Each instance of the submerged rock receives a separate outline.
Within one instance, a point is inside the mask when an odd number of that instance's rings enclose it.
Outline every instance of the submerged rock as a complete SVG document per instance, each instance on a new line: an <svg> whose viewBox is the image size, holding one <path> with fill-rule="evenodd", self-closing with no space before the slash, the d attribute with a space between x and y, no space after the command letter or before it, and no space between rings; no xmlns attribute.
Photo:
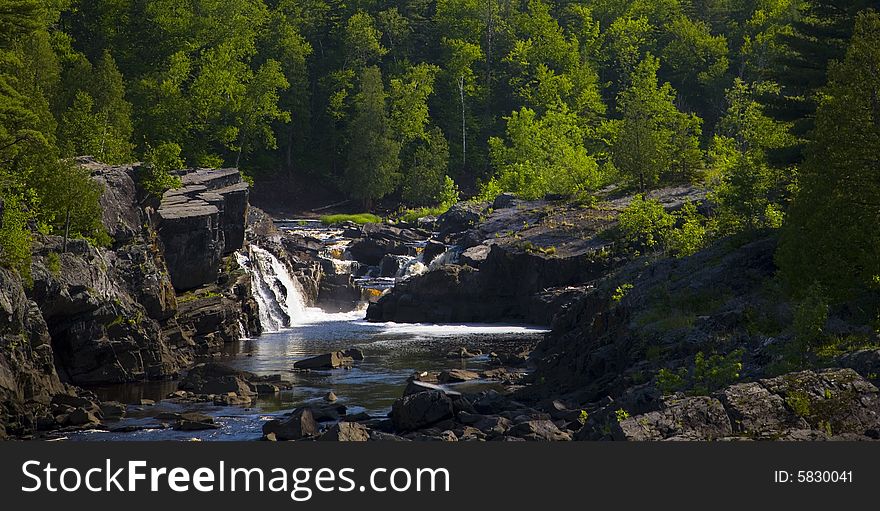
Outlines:
<svg viewBox="0 0 880 511"><path fill-rule="evenodd" d="M295 362L294 367L300 369L331 369L350 366L354 363L354 359L341 351L337 351L312 357Z"/></svg>

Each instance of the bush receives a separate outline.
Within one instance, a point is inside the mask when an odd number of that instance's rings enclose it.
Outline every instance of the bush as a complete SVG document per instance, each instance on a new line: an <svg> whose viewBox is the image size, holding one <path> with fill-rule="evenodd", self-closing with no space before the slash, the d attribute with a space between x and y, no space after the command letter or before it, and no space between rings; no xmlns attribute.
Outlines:
<svg viewBox="0 0 880 511"><path fill-rule="evenodd" d="M0 262L3 266L17 271L24 277L28 277L30 273L32 235L27 226L31 216L22 205L21 199L15 196L6 196L2 202L2 217L0 217L0 252Z"/></svg>
<svg viewBox="0 0 880 511"><path fill-rule="evenodd" d="M144 164L141 168L138 178L141 186L148 194L159 197L167 190L177 188L181 186L180 178L171 174L170 171L184 168L185 164L181 157L181 147L175 143L164 143L154 148L149 146L144 156Z"/></svg>
<svg viewBox="0 0 880 511"><path fill-rule="evenodd" d="M644 195L636 195L630 205L618 216L618 225L625 243L629 249L634 250L662 248L675 224L675 218L665 211L664 207L656 200L645 199Z"/></svg>
<svg viewBox="0 0 880 511"><path fill-rule="evenodd" d="M701 351L694 356L694 367L692 372L685 368L679 368L676 372L665 368L659 370L657 376L657 386L664 395L689 389L688 393L694 395L706 395L729 385L738 380L743 366L742 361L744 350L738 349L725 355L713 354L708 357Z"/></svg>

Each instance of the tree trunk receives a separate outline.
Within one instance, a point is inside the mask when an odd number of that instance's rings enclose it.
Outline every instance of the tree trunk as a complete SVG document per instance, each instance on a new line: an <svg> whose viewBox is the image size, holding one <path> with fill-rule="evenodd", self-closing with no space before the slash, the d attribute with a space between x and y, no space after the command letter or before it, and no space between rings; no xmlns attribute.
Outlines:
<svg viewBox="0 0 880 511"><path fill-rule="evenodd" d="M62 253L66 253L67 249L68 241L69 237L70 217L71 216L70 212L70 208L68 207L66 212L65 227L64 237L63 242Z"/></svg>

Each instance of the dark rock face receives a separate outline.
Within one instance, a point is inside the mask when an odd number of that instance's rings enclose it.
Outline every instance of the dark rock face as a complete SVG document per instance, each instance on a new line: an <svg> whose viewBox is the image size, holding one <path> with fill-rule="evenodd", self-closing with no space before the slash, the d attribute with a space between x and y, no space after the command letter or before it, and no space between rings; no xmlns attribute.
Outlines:
<svg viewBox="0 0 880 511"><path fill-rule="evenodd" d="M403 431L417 430L449 418L453 416L453 402L445 393L437 391L426 391L404 396L396 401L392 406L391 419L396 429Z"/></svg>
<svg viewBox="0 0 880 511"><path fill-rule="evenodd" d="M131 241L141 235L143 223L139 209L131 206L137 203L138 193L134 178L138 165L112 166L104 165L89 157L77 158L77 164L92 171L92 178L103 186L104 190L100 199L100 203L102 210L102 222L111 238L116 245L122 245Z"/></svg>
<svg viewBox="0 0 880 511"><path fill-rule="evenodd" d="M466 202L459 202L451 207L447 212L439 216L436 223L442 233L455 233L464 231L477 225L487 208L487 204Z"/></svg>
<svg viewBox="0 0 880 511"><path fill-rule="evenodd" d="M0 267L0 436L23 433L36 427L33 412L26 409L23 404L29 401L47 404L53 395L65 391L53 365L53 353L48 330L36 304L27 298L19 276Z"/></svg>
<svg viewBox="0 0 880 511"><path fill-rule="evenodd" d="M172 283L177 290L189 290L212 282L217 279L221 257L243 247L248 205L248 187L236 169L197 169L187 172L181 178L184 187L166 192L159 207L158 214L159 218L158 227Z"/></svg>
<svg viewBox="0 0 880 511"><path fill-rule="evenodd" d="M96 249L83 240L71 240L68 244L68 252L62 254L62 239L55 237L44 237L36 244L32 275L34 283L29 295L37 303L51 335L56 364L65 380L79 384L89 384L157 379L173 375L181 368L181 360L163 340L160 326L148 313L144 306L133 297L122 280L117 278L114 270L118 261L114 253ZM58 268L49 260L57 256Z"/></svg>

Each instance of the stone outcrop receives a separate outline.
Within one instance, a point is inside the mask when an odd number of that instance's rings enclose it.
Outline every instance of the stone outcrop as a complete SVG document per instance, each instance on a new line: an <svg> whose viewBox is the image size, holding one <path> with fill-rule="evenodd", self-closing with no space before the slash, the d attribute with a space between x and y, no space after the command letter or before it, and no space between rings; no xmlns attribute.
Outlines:
<svg viewBox="0 0 880 511"><path fill-rule="evenodd" d="M216 281L223 255L231 253L243 247L248 204L248 184L243 182L237 169L197 169L185 172L181 178L183 187L165 192L158 210L158 228L172 282L177 290L188 290Z"/></svg>

